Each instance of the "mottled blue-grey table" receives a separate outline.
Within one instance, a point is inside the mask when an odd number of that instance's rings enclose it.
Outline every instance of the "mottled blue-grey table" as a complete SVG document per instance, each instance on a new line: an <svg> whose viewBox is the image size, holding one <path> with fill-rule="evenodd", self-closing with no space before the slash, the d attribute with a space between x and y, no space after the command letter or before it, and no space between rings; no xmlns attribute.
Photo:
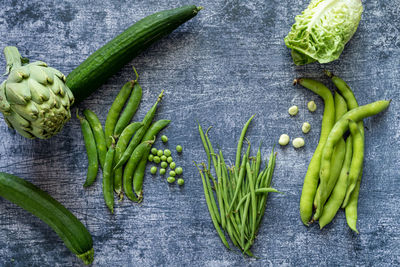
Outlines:
<svg viewBox="0 0 400 267"><path fill-rule="evenodd" d="M168 185L165 179L147 174L144 184L144 202L138 205L126 200L117 204L115 215L110 215L104 204L100 182L87 189L82 188L86 173L87 159L78 120L74 117L58 135L48 140L27 140L8 129L5 123L0 122L0 171L14 173L32 182L53 196L68 208L86 225L93 236L96 266L189 266L268 265L392 266L400 264L400 107L399 103L400 35L400 0L366 1L360 26L339 60L325 65L315 64L299 67L295 66L283 41L297 14L307 6L307 0L232 1L203 1L194 4L205 6L199 15L137 57L109 80L94 94L78 105L80 109L89 108L96 112L104 123L109 108L120 87L133 76L132 65L138 69L143 90L143 100L134 120L141 120L162 88L167 91L156 117L170 119L173 123L163 132L170 137L167 147L174 148L178 143L184 147L183 155L173 157L184 168L185 186ZM325 67L350 83L361 105L379 99L393 99L389 109L378 116L365 120L366 132L365 164L359 199L358 222L359 235L352 233L346 224L344 212L340 211L332 223L321 231L316 224L307 229L300 221L298 206L304 176L310 159L318 142L323 103L316 95L298 86L292 86L292 79L299 76L311 77L323 82L333 89L333 84L321 73ZM37 1L0 0L0 46L17 45L23 56L44 61L67 74L93 52L137 20L156 11L184 5L188 1L99 1ZM244 122L255 112L256 117L249 129L248 137L256 149L258 141L263 141L262 153L267 154L282 133L305 137L306 147L296 150L291 146L277 149L278 155L273 184L286 195L270 195L265 217L252 251L261 259L250 259L242 256L238 250L227 251L214 230L205 202L200 178L192 162L206 160L196 128L196 119L204 126L215 126L210 134L212 141L224 149L227 158L233 159L237 140ZM0 266L68 266L81 264L52 230L38 219L5 200L0 198ZM307 136L301 133L301 123L308 120L313 128ZM299 105L300 113L291 119L286 110L292 105ZM319 107L315 113L307 112L306 103L314 99ZM155 147L164 147L158 140ZM3 55L0 62L5 66Z"/></svg>

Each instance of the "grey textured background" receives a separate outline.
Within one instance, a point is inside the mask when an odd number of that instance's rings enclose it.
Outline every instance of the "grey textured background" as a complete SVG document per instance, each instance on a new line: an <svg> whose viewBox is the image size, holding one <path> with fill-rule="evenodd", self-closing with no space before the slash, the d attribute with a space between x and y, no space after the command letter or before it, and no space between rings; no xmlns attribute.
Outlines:
<svg viewBox="0 0 400 267"><path fill-rule="evenodd" d="M174 159L184 168L185 186L168 185L164 179L147 175L144 184L145 201L139 206L127 201L117 204L115 216L110 215L104 204L99 181L88 189L83 189L87 162L78 120L73 118L59 134L49 140L27 140L7 129L6 123L0 122L0 170L16 174L34 183L49 193L71 210L88 228L94 238L95 266L132 266L189 265L193 266L264 265L367 265L388 266L400 264L400 169L400 113L398 84L400 64L400 0L365 1L362 19L358 30L339 60L325 65L314 64L300 67L295 66L283 41L296 15L308 5L307 0L269 1L202 1L197 4L205 7L198 16L153 46L126 66L78 107L93 109L104 123L108 109L122 84L132 77L132 64L139 70L144 99L134 119L141 120L162 88L167 92L156 118L172 119L172 124L163 132L170 137L169 146L183 145L184 153ZM359 203L359 236L350 232L342 210L331 224L321 231L315 226L304 228L299 218L298 206L304 175L318 139L323 104L317 96L303 88L290 85L294 77L303 76L315 78L334 88L321 72L326 67L347 81L354 90L359 103L364 104L380 99L393 99L390 109L380 115L366 120L366 147L365 164ZM232 159L242 124L255 112L256 116L247 135L256 148L259 141L263 141L263 152L267 154L281 133L288 133L291 137L304 136L307 145L302 149L277 148L278 156L273 183L284 195L270 195L265 218L253 249L259 260L244 258L238 250L229 251L224 248L212 225L205 203L200 179L191 161L205 161L195 122L199 120L204 127L212 125L211 140L224 149L226 157ZM190 3L185 1L83 1L79 0L57 1L24 1L0 0L0 46L17 45L24 56L43 61L67 74L90 54L134 22L154 12ZM0 266L68 266L81 264L52 230L39 220L4 199L0 199ZM286 109L294 103L300 107L299 115L290 119ZM306 110L306 103L312 99L316 101L319 109L313 115ZM308 135L301 134L301 123L308 120L313 128ZM5 66L3 54L0 61Z"/></svg>

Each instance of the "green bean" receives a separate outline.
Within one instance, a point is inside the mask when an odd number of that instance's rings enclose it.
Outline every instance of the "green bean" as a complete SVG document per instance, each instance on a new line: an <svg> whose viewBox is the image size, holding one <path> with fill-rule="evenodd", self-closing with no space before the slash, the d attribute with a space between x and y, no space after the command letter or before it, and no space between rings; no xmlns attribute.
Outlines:
<svg viewBox="0 0 400 267"><path fill-rule="evenodd" d="M112 167L114 158L115 150L115 141L113 137L109 137L112 141L107 153L106 156L103 172L103 178L102 183L103 191L103 195L105 202L112 214L114 210L114 203L113 188L112 171Z"/></svg>
<svg viewBox="0 0 400 267"><path fill-rule="evenodd" d="M352 120L356 122L360 121L365 118L377 114L385 109L390 105L390 101L382 100L365 105L359 107L351 110L346 113L334 126L331 131L324 147L323 152L321 159L321 163L320 176L329 177L330 173L330 163L332 156L333 148L338 141L349 128L349 120ZM353 138L353 147L354 147L355 140ZM353 149L353 155L357 152ZM326 177L325 179L321 179L321 181L324 180L326 181Z"/></svg>
<svg viewBox="0 0 400 267"><path fill-rule="evenodd" d="M251 233L250 236L253 237L255 233L256 224L257 208L257 204L256 197L254 179L252 171L251 173L250 165L248 162L246 165L247 172L247 176L249 181L250 193L252 216L252 222L253 222L250 229L251 229Z"/></svg>
<svg viewBox="0 0 400 267"><path fill-rule="evenodd" d="M359 192L360 188L361 178L362 174L360 174L359 178L358 178L356 186L345 208L345 212L346 218L347 223L350 228L357 233L359 233L356 227L357 219L357 209Z"/></svg>
<svg viewBox="0 0 400 267"><path fill-rule="evenodd" d="M324 101L324 113L322 121L320 138L316 149L310 161L306 175L304 179L303 187L300 202L300 213L301 219L304 225L308 226L313 210L313 203L317 188L319 179L318 173L319 174L322 152L329 134L333 126L335 120L334 103L332 94L329 89L325 87L322 83L309 79L302 78L294 80L294 84L299 84L319 95Z"/></svg>
<svg viewBox="0 0 400 267"><path fill-rule="evenodd" d="M342 208L345 208L350 199L351 195L353 191L356 186L362 167L364 156L364 147L363 136L362 136L358 126L354 121L349 121L349 126L350 130L353 140L353 154L348 179L348 184L345 198L342 205Z"/></svg>
<svg viewBox="0 0 400 267"><path fill-rule="evenodd" d="M104 165L105 157L107 152L107 148L104 134L102 126L96 114L92 111L88 109L87 109L82 112L87 120L88 121L94 135L96 146L97 148L98 158L101 166L103 169Z"/></svg>
<svg viewBox="0 0 400 267"><path fill-rule="evenodd" d="M242 130L241 135L238 142L236 154L236 158L235 165L236 171L239 171L241 155L241 152L245 135L250 124L252 120L255 116L255 113L253 116L252 115L248 121L247 121Z"/></svg>
<svg viewBox="0 0 400 267"><path fill-rule="evenodd" d="M241 235L241 244L244 244L245 242L245 236L244 232L246 225L247 215L248 217L248 212L250 201L250 197L247 197L245 204L242 218L241 223L240 229ZM244 247L243 248L244 250Z"/></svg>
<svg viewBox="0 0 400 267"><path fill-rule="evenodd" d="M202 140L203 146L207 156L207 170L210 171L211 163L211 157L208 145L206 139L204 135L204 133L200 124L198 122L198 128L201 140Z"/></svg>
<svg viewBox="0 0 400 267"><path fill-rule="evenodd" d="M204 171L205 176L206 180L205 178L206 185L208 189L210 198L210 202L214 211L216 219L217 219L218 223L221 223L221 218L219 214L218 208L215 200L211 185L209 179L210 179L209 174L207 170ZM218 187L214 179L215 186L214 184L216 193L217 194Z"/></svg>
<svg viewBox="0 0 400 267"><path fill-rule="evenodd" d="M151 144L152 146L153 141L145 141L138 145L133 152L129 160L124 169L123 178L123 185L124 191L127 197L131 200L135 202L139 202L139 200L136 196L133 190L133 176L136 168L139 163L145 155L147 151L151 149ZM146 159L147 161L147 156Z"/></svg>
<svg viewBox="0 0 400 267"><path fill-rule="evenodd" d="M215 228L221 240L225 246L229 249L230 249L229 245L222 231L216 218L216 213L215 215L214 210L212 207L210 199L212 197L213 199L213 196L209 196L208 190L207 187L203 173L198 167L196 163L195 163L197 168L198 168L202 181L206 202L209 212L211 218Z"/></svg>
<svg viewBox="0 0 400 267"><path fill-rule="evenodd" d="M221 164L219 156L218 159L217 165L218 169L217 171L218 183L218 188L216 189L217 193L218 200L220 212L221 221L221 225L223 229L226 229L226 217L223 199L223 189L221 181L221 175L222 177L221 170Z"/></svg>
<svg viewBox="0 0 400 267"><path fill-rule="evenodd" d="M91 128L90 127L89 123L86 119L79 116L79 111L77 108L77 117L80 121L82 133L84 138L85 145L87 153L88 161L88 167L86 180L84 184L84 187L91 186L89 185L93 184L96 179L98 170L98 155L94 136Z"/></svg>
<svg viewBox="0 0 400 267"><path fill-rule="evenodd" d="M139 85L137 81L139 76L135 68L133 68L134 71L136 75L136 79L130 82L133 84L133 89L128 100L125 108L121 114L116 124L114 131L114 136L118 137L129 123L133 117L137 110L141 100L142 96L142 89L140 85Z"/></svg>
<svg viewBox="0 0 400 267"><path fill-rule="evenodd" d="M134 82L130 81L126 83L123 86L111 106L106 119L105 125L105 129L106 143L108 148L111 144L111 140L107 137L109 136L113 136L115 127L116 124L121 111L123 109L124 105L132 90Z"/></svg>
<svg viewBox="0 0 400 267"><path fill-rule="evenodd" d="M339 178L333 190L331 195L325 205L321 216L319 219L320 230L326 225L332 221L340 207L345 197L348 179L348 173L350 166L352 155L352 146L353 144L351 135L346 139L346 147L345 151L346 151L345 157Z"/></svg>
<svg viewBox="0 0 400 267"><path fill-rule="evenodd" d="M343 162L345 155L345 150L346 146L343 138L341 138L336 146L335 146L331 162L332 167L333 166L331 174L327 182L327 186L324 191L321 191L320 185L317 190L317 194L316 194L314 203L316 207L316 211L313 217L314 221L318 220L322 213L323 209L325 203L332 191L339 177L342 168ZM335 120L338 121L347 111L347 105L345 99L336 92L334 96L335 110Z"/></svg>
<svg viewBox="0 0 400 267"><path fill-rule="evenodd" d="M246 155L244 155L242 161L240 168L240 173L239 173L237 182L234 195L228 210L227 213L228 214L229 214L233 207L238 196L240 189L241 191L241 186L243 182L245 174L246 169L245 165L246 167L247 160Z"/></svg>
<svg viewBox="0 0 400 267"><path fill-rule="evenodd" d="M115 149L114 164L115 166L119 160L121 156L124 152L129 142L129 141L132 137L143 125L141 122L135 122L130 124L122 131L122 132L119 138ZM123 171L122 166L121 168L115 169L114 172L114 190L120 197L121 201L123 196L122 187Z"/></svg>
<svg viewBox="0 0 400 267"><path fill-rule="evenodd" d="M262 143L261 141L256 155L256 168L254 174L257 175L259 174L261 165L261 147ZM255 177L258 178L258 176Z"/></svg>
<svg viewBox="0 0 400 267"><path fill-rule="evenodd" d="M117 164L114 168L115 169L119 168L120 167L127 162L130 157L130 156L136 147L139 143L145 141L143 137L145 137L144 136L148 130L155 115L158 103L162 100L164 90L162 90L162 91L158 97L157 101L147 113L144 118L142 122L143 123L143 127L139 129L135 135L130 142L127 148L121 157L121 158Z"/></svg>
<svg viewBox="0 0 400 267"><path fill-rule="evenodd" d="M133 175L133 179L134 189L135 193L139 196L139 203L143 198L143 194L142 190L145 171L146 166L147 162L147 158L150 153L150 147L144 154L142 159L138 165ZM170 124L170 120L158 120L150 126L146 133L144 135L142 141L143 142L154 140L155 140L157 134L163 129Z"/></svg>

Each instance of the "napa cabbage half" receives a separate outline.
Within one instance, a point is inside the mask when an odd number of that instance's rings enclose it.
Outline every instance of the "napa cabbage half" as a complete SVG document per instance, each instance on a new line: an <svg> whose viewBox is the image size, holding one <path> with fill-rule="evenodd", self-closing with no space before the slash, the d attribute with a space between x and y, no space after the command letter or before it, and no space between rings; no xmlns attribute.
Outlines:
<svg viewBox="0 0 400 267"><path fill-rule="evenodd" d="M312 0L307 8L299 15L295 17L295 21L289 33L285 38L285 43L287 47L292 49L292 57L296 65L302 65L314 62L325 63L338 59L343 50L345 45L351 38L357 29L363 9L362 4L360 0Z"/></svg>

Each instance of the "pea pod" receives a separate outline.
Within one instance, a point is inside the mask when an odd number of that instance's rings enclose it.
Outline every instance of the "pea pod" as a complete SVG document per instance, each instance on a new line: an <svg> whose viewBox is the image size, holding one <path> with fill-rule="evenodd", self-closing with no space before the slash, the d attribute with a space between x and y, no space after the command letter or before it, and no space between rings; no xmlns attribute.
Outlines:
<svg viewBox="0 0 400 267"><path fill-rule="evenodd" d="M134 71L136 75L136 80L133 81L134 85L129 99L124 110L120 116L116 124L114 131L114 136L118 137L129 123L136 112L141 100L142 96L142 90L141 86L137 83L138 78L138 74L135 68L133 68Z"/></svg>
<svg viewBox="0 0 400 267"><path fill-rule="evenodd" d="M105 136L107 137L106 141L107 147L110 147L111 143L111 139L107 138L110 136L113 136L115 127L119 116L133 88L134 82L135 81L130 81L126 83L125 83L118 94L113 103L108 113L105 124Z"/></svg>
<svg viewBox="0 0 400 267"><path fill-rule="evenodd" d="M149 111L148 111L143 120L143 127L137 131L137 132L133 138L130 142L127 148L121 157L114 169L117 169L127 162L130 157L130 156L136 147L141 141L146 132L150 126L153 119L154 118L158 103L160 102L163 96L164 89L162 91L158 97L156 102Z"/></svg>
<svg viewBox="0 0 400 267"><path fill-rule="evenodd" d="M357 209L359 193L362 173L359 177L356 186L351 195L347 205L346 204L345 210L346 220L348 225L354 232L359 233L356 227L357 219Z"/></svg>
<svg viewBox="0 0 400 267"><path fill-rule="evenodd" d="M98 171L98 161L97 150L94 136L89 124L89 122L84 118L80 117L78 113L79 111L78 109L77 112L77 117L80 121L83 136L87 153L88 161L88 167L86 180L84 184L84 187L91 186L89 185L93 184L96 179Z"/></svg>
<svg viewBox="0 0 400 267"><path fill-rule="evenodd" d="M144 125L140 122L136 122L129 124L123 131L120 136L116 145L115 151L114 164L116 164L125 150L130 140L137 130L141 128ZM122 190L122 176L123 176L122 172L123 172L122 168L117 168L119 169L114 170L114 190L120 197L121 200L123 195Z"/></svg>
<svg viewBox="0 0 400 267"><path fill-rule="evenodd" d="M106 155L105 163L103 171L103 179L102 183L103 189L103 194L105 202L112 214L114 210L114 203L113 188L112 171L112 167L114 158L115 150L115 141L113 137L109 137L112 141L111 145L110 146Z"/></svg>
<svg viewBox="0 0 400 267"><path fill-rule="evenodd" d="M343 138L341 138L335 148L332 158L331 163L333 167L333 171L331 173L327 182L327 186L323 192L319 185L315 199L316 209L315 213L312 220L318 220L322 213L325 203L332 191L339 177L342 168L343 162L345 155L345 151L346 147L345 142ZM347 106L346 102L342 96L341 97L336 91L334 96L335 110L335 120L338 121L347 111Z"/></svg>
<svg viewBox="0 0 400 267"><path fill-rule="evenodd" d="M358 125L354 121L350 120L349 125L350 130L353 140L353 155L348 178L348 184L345 198L342 205L343 209L349 201L354 189L355 189L359 176L361 172L364 156L364 146L363 137L360 131Z"/></svg>
<svg viewBox="0 0 400 267"><path fill-rule="evenodd" d="M138 197L139 201L142 201L143 197L142 188L146 165L148 156L150 152L151 146L144 154L140 162L135 171L133 176L134 190ZM152 124L144 136L142 140L142 142L147 142L151 140L155 140L157 134L163 129L170 123L170 120L160 120Z"/></svg>
<svg viewBox="0 0 400 267"><path fill-rule="evenodd" d="M349 129L349 120L352 120L356 122L360 121L367 117L375 115L383 111L389 106L391 101L381 100L366 105L360 106L347 112L334 126L331 131L329 135L325 145L322 153L321 162L320 177L325 177L320 181L327 181L326 177L329 177L331 170L331 164L330 164L334 147L337 143L342 137L345 132ZM353 154L355 154L354 147L355 140L353 140Z"/></svg>
<svg viewBox="0 0 400 267"><path fill-rule="evenodd" d="M144 155L145 155L146 151L151 149L151 146L154 141L145 141L147 142L143 142L136 147L124 169L123 178L123 186L125 194L129 199L135 202L138 202L139 200L136 196L133 190L133 175L139 162L140 162Z"/></svg>
<svg viewBox="0 0 400 267"><path fill-rule="evenodd" d="M348 179L348 173L350 166L352 155L352 146L353 144L351 134L346 141L345 157L342 169L340 175L331 195L325 205L321 216L319 219L319 224L321 229L326 225L332 221L336 214L342 204L345 197Z"/></svg>
<svg viewBox="0 0 400 267"><path fill-rule="evenodd" d="M324 113L322 121L320 138L316 149L310 161L304 181L300 202L300 214L303 224L307 226L309 225L309 221L312 215L313 207L313 203L317 188L319 179L319 174L322 152L327 139L335 121L334 102L332 92L321 83L310 79L302 78L294 80L294 84L299 84L319 95L324 101Z"/></svg>
<svg viewBox="0 0 400 267"><path fill-rule="evenodd" d="M99 161L102 168L104 168L104 164L107 151L107 148L104 134L102 126L96 114L92 111L88 109L87 109L82 112L89 123L89 124L93 132L96 144L98 156Z"/></svg>

